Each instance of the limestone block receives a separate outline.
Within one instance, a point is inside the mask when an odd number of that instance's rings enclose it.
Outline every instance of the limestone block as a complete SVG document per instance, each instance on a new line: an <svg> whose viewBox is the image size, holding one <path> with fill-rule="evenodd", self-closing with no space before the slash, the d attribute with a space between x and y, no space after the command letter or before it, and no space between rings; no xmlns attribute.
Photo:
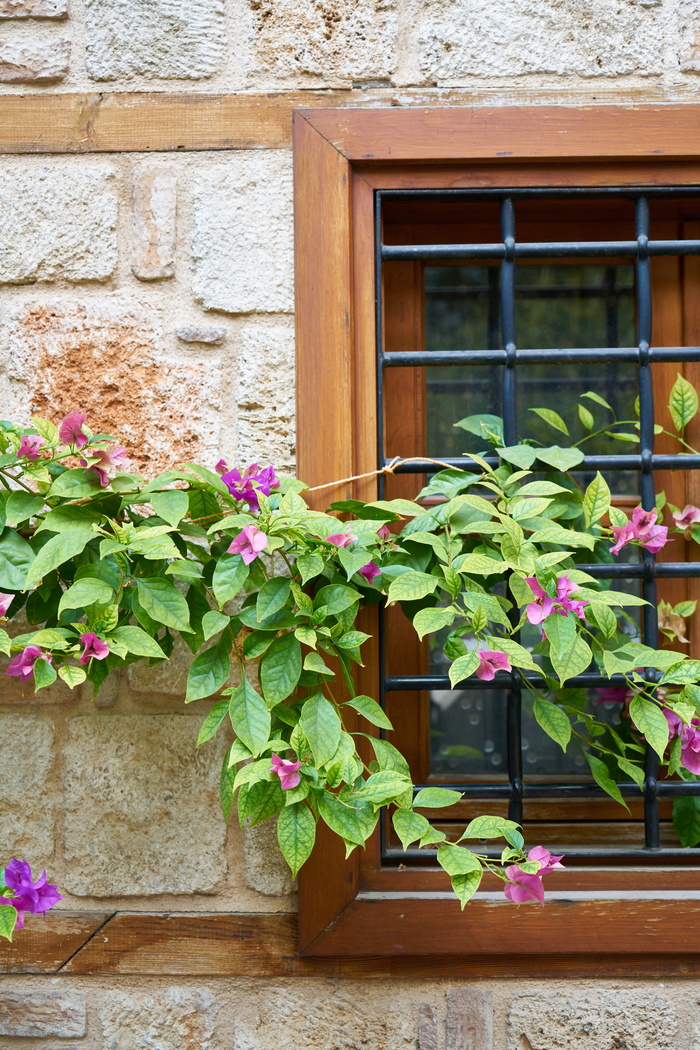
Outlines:
<svg viewBox="0 0 700 1050"><path fill-rule="evenodd" d="M290 870L283 857L279 848L276 831L277 820L268 820L244 830L244 867L246 884L252 889L265 895L278 896L289 894L294 888Z"/></svg>
<svg viewBox="0 0 700 1050"><path fill-rule="evenodd" d="M221 65L225 41L224 0L97 0L85 0L86 36L86 63L88 75L95 80L127 79L137 77L173 79L200 79L212 75Z"/></svg>
<svg viewBox="0 0 700 1050"><path fill-rule="evenodd" d="M515 6L508 0L424 0L418 26L418 44L421 70L426 78L442 84L473 77L509 77L531 73L589 76L618 76L635 73L644 75L662 73L662 50L657 43L662 36L661 7L642 5L635 0L528 0Z"/></svg>
<svg viewBox="0 0 700 1050"><path fill-rule="evenodd" d="M134 467L151 474L181 461L209 457L214 464L219 456L220 369L217 362L175 361L164 354L160 310L137 299L119 294L81 301L30 302L18 307L11 322L9 374L15 391L15 404L11 408L22 419L34 414L59 420L74 407L88 414L87 424L98 431L114 434L126 449Z"/></svg>
<svg viewBox="0 0 700 1050"><path fill-rule="evenodd" d="M78 896L151 895L163 893L210 892L227 871L224 855L225 826L219 810L218 784L223 745L217 742L204 753L195 749L200 719L178 715L86 715L69 720L69 737L65 750L65 889Z"/></svg>
<svg viewBox="0 0 700 1050"><path fill-rule="evenodd" d="M327 0L323 4L310 0L248 0L253 16L253 38L256 70L270 71L277 77L313 76L336 82L370 79L388 79L395 69L398 24L395 0L355 0L350 4L337 0Z"/></svg>
<svg viewBox="0 0 700 1050"><path fill-rule="evenodd" d="M110 165L63 160L59 166L40 164L4 165L0 171L0 283L27 283L62 279L70 281L104 281L113 273L117 260L117 193L114 169Z"/></svg>
<svg viewBox="0 0 700 1050"><path fill-rule="evenodd" d="M186 343L191 344L219 345L223 343L226 335L225 329L217 327L209 327L193 325L177 327L175 331L177 338Z"/></svg>
<svg viewBox="0 0 700 1050"><path fill-rule="evenodd" d="M127 672L130 689L136 693L169 695L184 698L186 690L187 676L190 665L194 657L190 650L180 637L176 636L172 655L169 660L149 667L146 661L130 665Z"/></svg>
<svg viewBox="0 0 700 1050"><path fill-rule="evenodd" d="M171 165L166 167L144 164L135 168L133 180L133 224L132 269L135 276L144 281L156 280L173 276L175 270L176 215L177 185L175 168Z"/></svg>
<svg viewBox="0 0 700 1050"><path fill-rule="evenodd" d="M435 1011L430 1003L422 1003L419 1011L418 1034L418 1050L438 1050L437 1023Z"/></svg>
<svg viewBox="0 0 700 1050"><path fill-rule="evenodd" d="M155 991L150 994L137 994L115 991L107 994L102 1012L103 1050L214 1050L215 1022L219 1008L208 989L171 988L166 991Z"/></svg>
<svg viewBox="0 0 700 1050"><path fill-rule="evenodd" d="M38 1038L52 1036L59 1038L81 1037L85 1035L86 1027L86 1013L82 995L76 991L38 991L34 989L26 992L3 991L0 995L0 1034L7 1036Z"/></svg>
<svg viewBox="0 0 700 1050"><path fill-rule="evenodd" d="M248 325L241 329L241 346L238 361L238 392L237 396L239 433L238 460L244 465L257 461L264 465L271 463L284 472L293 470L295 443L295 369L293 328L284 325L262 326Z"/></svg>
<svg viewBox="0 0 700 1050"><path fill-rule="evenodd" d="M192 246L194 269L193 289L196 300L207 309L236 313L259 312L291 312L293 308L293 246L291 153L279 150L231 152L225 161L196 174L194 189L194 230Z"/></svg>
<svg viewBox="0 0 700 1050"><path fill-rule="evenodd" d="M0 0L0 19L14 18L65 19L68 15L68 0Z"/></svg>
<svg viewBox="0 0 700 1050"><path fill-rule="evenodd" d="M0 738L2 742L2 760L0 764L0 837L4 856L29 859L34 871L49 862L54 846L54 807L55 789L52 783L54 764L54 731L51 725L36 718L2 711L0 715Z"/></svg>
<svg viewBox="0 0 700 1050"><path fill-rule="evenodd" d="M677 11L678 27L680 40L678 54L680 68L683 72L700 73L700 11L696 0L680 0Z"/></svg>
<svg viewBox="0 0 700 1050"><path fill-rule="evenodd" d="M512 1000L508 1013L508 1050L519 1050L526 1045L534 1050L615 1050L620 1047L630 1050L670 1050L675 1047L678 1024L669 1000L646 989L643 994L637 989L616 989L579 995L564 993L524 993Z"/></svg>
<svg viewBox="0 0 700 1050"><path fill-rule="evenodd" d="M11 39L0 42L0 83L49 83L63 80L69 71L70 43L66 40L24 39Z"/></svg>
<svg viewBox="0 0 700 1050"><path fill-rule="evenodd" d="M445 1050L493 1050L493 1005L491 992L470 988L453 990L447 993L446 1035Z"/></svg>

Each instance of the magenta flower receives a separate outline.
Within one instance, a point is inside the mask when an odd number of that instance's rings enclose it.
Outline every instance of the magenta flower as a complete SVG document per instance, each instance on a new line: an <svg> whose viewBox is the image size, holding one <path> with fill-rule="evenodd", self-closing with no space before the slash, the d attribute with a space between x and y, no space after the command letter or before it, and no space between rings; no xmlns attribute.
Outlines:
<svg viewBox="0 0 700 1050"><path fill-rule="evenodd" d="M330 535L325 538L325 541L339 548L345 548L358 539L358 537L350 532L342 532Z"/></svg>
<svg viewBox="0 0 700 1050"><path fill-rule="evenodd" d="M108 644L100 639L94 632L87 632L80 635L80 640L84 647L83 651L78 662L84 665L88 664L91 658L98 660L104 660L109 654L110 650Z"/></svg>
<svg viewBox="0 0 700 1050"><path fill-rule="evenodd" d="M283 759L273 753L271 757L272 765L269 769L279 776L281 786L283 790L293 789L299 785L301 778L299 771L301 765L300 761L291 761Z"/></svg>
<svg viewBox="0 0 700 1050"><path fill-rule="evenodd" d="M48 910L64 898L58 893L58 886L47 884L47 874L45 870L37 881L32 880L30 865L26 861L13 859L5 869L4 876L7 885L16 895L8 901L18 912L16 928L22 928L24 924L24 912L28 911L34 914L42 913Z"/></svg>
<svg viewBox="0 0 700 1050"><path fill-rule="evenodd" d="M537 581L536 577L532 577L524 579L535 596L535 600L528 604L526 614L529 622L536 625L542 623L552 611L556 601L548 595Z"/></svg>
<svg viewBox="0 0 700 1050"><path fill-rule="evenodd" d="M560 863L564 855L557 856L552 854L542 846L537 846L528 851L528 861L534 861L539 862L541 866L537 875L540 877L556 869L563 870L565 866Z"/></svg>
<svg viewBox="0 0 700 1050"><path fill-rule="evenodd" d="M65 444L70 445L74 445L79 449L86 445L89 439L82 429L88 415L79 413L77 410L72 410L65 418L59 426L59 439Z"/></svg>
<svg viewBox="0 0 700 1050"><path fill-rule="evenodd" d="M22 435L20 446L16 454L19 457L24 457L34 462L40 458L40 449L45 443L44 439L37 435Z"/></svg>
<svg viewBox="0 0 700 1050"><path fill-rule="evenodd" d="M639 507L634 509L632 519L622 526L613 526L612 530L615 543L610 549L612 554L618 554L623 547L634 540L639 541L640 545L652 553L656 553L663 548L668 541L668 527L657 524L658 515L656 511L645 511Z"/></svg>
<svg viewBox="0 0 700 1050"><path fill-rule="evenodd" d="M44 659L51 663L53 662L51 654L45 653L37 646L33 645L29 645L19 654L12 659L7 667L6 674L10 676L20 677L25 681L32 676L35 662L39 659Z"/></svg>
<svg viewBox="0 0 700 1050"><path fill-rule="evenodd" d="M511 671L511 664L506 654L500 651L493 651L478 649L477 654L480 662L475 672L478 678L483 680L490 681L495 678L495 673L499 670Z"/></svg>
<svg viewBox="0 0 700 1050"><path fill-rule="evenodd" d="M80 459L81 466L86 467L97 474L101 487L108 487L110 478L118 472L126 468L128 464L125 447L113 446L112 448L103 450L95 449L91 451L91 458L96 458L98 462L90 464L84 459Z"/></svg>
<svg viewBox="0 0 700 1050"><path fill-rule="evenodd" d="M683 511L679 511L673 512L672 516L678 528L683 529L689 529L692 525L700 523L700 508L693 505L686 505Z"/></svg>
<svg viewBox="0 0 700 1050"><path fill-rule="evenodd" d="M579 589L579 585L569 579L568 575L564 575L557 578L557 596L560 606L557 610L560 614L566 616L569 612L573 612L578 618L586 620L583 609L589 604L587 600L572 600L568 596Z"/></svg>
<svg viewBox="0 0 700 1050"><path fill-rule="evenodd" d="M226 552L240 554L243 560L246 564L250 564L266 547L268 543L268 537L264 532L253 525L247 525L234 539Z"/></svg>
<svg viewBox="0 0 700 1050"><path fill-rule="evenodd" d="M663 711L669 726L671 740L676 736L680 737L682 745L681 750L681 764L690 772L695 775L700 774L700 721L694 717L690 725L685 724L671 709L664 708Z"/></svg>
<svg viewBox="0 0 700 1050"><path fill-rule="evenodd" d="M359 574L361 575L371 584L377 576L383 575L380 569L373 560L369 562L358 570Z"/></svg>
<svg viewBox="0 0 700 1050"><path fill-rule="evenodd" d="M228 469L228 464L225 459L221 458L215 466L215 471L220 474L225 473Z"/></svg>
<svg viewBox="0 0 700 1050"><path fill-rule="evenodd" d="M567 616L570 611L580 619L585 619L583 609L589 603L585 600L572 600L568 596L578 589L578 585L569 579L567 575L557 577L556 586L556 598L550 597L538 582L536 577L526 578L526 582L535 596L535 600L528 605L526 613L529 622L536 625L542 623L552 611L556 610L560 615Z"/></svg>
<svg viewBox="0 0 700 1050"><path fill-rule="evenodd" d="M391 539L392 535L387 525L383 524L379 529L377 534L381 539L386 540Z"/></svg>
<svg viewBox="0 0 700 1050"><path fill-rule="evenodd" d="M246 502L251 510L259 510L258 491L269 497L271 489L279 487L279 481L276 477L272 466L261 468L255 463L248 466L242 474L235 467L222 475L222 480L226 485L234 498ZM223 460L218 463L217 468L222 464L226 465Z"/></svg>
<svg viewBox="0 0 700 1050"><path fill-rule="evenodd" d="M5 617L10 606L15 597L15 595L0 592L0 618Z"/></svg>
<svg viewBox="0 0 700 1050"><path fill-rule="evenodd" d="M530 901L538 901L544 906L544 889L542 880L538 874L529 874L522 871L518 865L511 865L505 869L505 873L509 880L504 887L504 895L514 903L521 904Z"/></svg>

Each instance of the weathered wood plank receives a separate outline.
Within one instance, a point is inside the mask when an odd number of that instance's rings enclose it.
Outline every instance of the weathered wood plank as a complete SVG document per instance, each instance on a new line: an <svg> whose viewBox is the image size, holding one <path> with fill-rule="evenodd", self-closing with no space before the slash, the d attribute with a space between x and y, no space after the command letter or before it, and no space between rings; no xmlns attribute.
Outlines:
<svg viewBox="0 0 700 1050"><path fill-rule="evenodd" d="M111 912L70 912L54 911L43 916L27 916L25 929L17 932L12 943L0 939L0 973L55 973L83 946L88 942L110 917Z"/></svg>

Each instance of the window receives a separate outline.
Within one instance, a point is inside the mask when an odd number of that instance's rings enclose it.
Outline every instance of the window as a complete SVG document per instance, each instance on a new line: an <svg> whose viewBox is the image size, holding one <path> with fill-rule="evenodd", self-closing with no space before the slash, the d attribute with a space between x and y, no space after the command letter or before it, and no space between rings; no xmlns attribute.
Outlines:
<svg viewBox="0 0 700 1050"><path fill-rule="evenodd" d="M463 398L505 420L507 443L514 443L518 399L524 409L552 397L552 364L557 364L557 399L601 382L598 360L606 361L600 394L612 386L621 406L641 395L643 445L650 448L651 371L661 397L680 366L695 384L700 333L700 311L684 288L697 287L698 165L657 159L660 139L676 155L685 149L683 129L693 109L679 107L663 133L638 110L625 125L618 110L600 110L587 116L533 110L514 125L509 111L489 111L478 128L473 114L460 111L298 114L295 127L299 377L299 471L312 485L362 473L394 455L459 460L449 424L464 416ZM458 702L466 718L482 722L477 754L431 750L426 699L417 689L433 685L434 731L442 732L456 699L444 695L444 680L397 618L393 618L361 676L360 691L377 694L385 664L387 702L400 744L419 779L456 777L465 790L464 815L509 805L511 816L533 820L549 846L559 826L582 817L567 852L577 863L550 888L554 899L542 913L510 911L493 884L461 916L443 875L421 857L399 857L389 835L346 862L332 841L322 843L300 882L301 949L309 954L593 952L624 956L633 973L637 954L693 951L684 931L700 907L698 858L687 851L656 852L667 831L668 805L662 797L659 821L653 769L649 767L647 799L632 816L645 818L648 841L633 845L638 831L553 754L523 747L522 704L515 690L498 705L468 689ZM609 471L621 502L653 502L653 474L641 471L638 449L620 453L601 444L582 467ZM655 576L686 597L688 567L654 569L646 562L619 570L652 594ZM689 471L687 490L681 474L663 476L673 503L692 502L696 475ZM416 474L386 479L387 495L414 495ZM663 251L653 280L655 331L650 331L649 237L652 253ZM374 494L371 477L332 493L332 498ZM530 749L536 778L522 776L521 761ZM646 345L676 348L646 361ZM676 467L660 448L654 468ZM653 640L654 609L644 623L646 641ZM567 317L568 345L561 338L561 317ZM377 372L377 337L385 354ZM601 164L603 146L617 155ZM601 346L605 355L583 352Z"/></svg>

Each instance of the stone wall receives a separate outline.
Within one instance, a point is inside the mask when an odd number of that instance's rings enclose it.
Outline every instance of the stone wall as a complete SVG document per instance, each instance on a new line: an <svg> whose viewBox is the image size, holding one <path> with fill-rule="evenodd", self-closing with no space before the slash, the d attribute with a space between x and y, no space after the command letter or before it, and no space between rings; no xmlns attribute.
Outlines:
<svg viewBox="0 0 700 1050"><path fill-rule="evenodd" d="M283 472L294 468L294 383L291 155L286 149L231 152L1 158L0 165L0 416L61 415L76 407L88 412L88 423L119 435L137 467L153 471L176 459L274 462ZM0 0L0 94L158 90L204 92L354 88L353 105L372 104L417 105L451 87L450 104L695 100L700 83L700 5L694 0L321 0ZM97 701L59 687L33 695L14 680L0 687L3 749L0 765L0 824L3 855L26 856L57 878L71 910L280 912L294 910L293 888L268 827L244 831L223 824L217 806L218 744L193 750L207 702L182 705L187 653L179 649L168 668L136 669L105 686ZM525 974L463 986L426 975L424 981L148 979L6 976L0 986L1 1050L268 1050L284 1042L320 1050L623 1050L700 1050L700 1014L693 982L530 981Z"/></svg>

